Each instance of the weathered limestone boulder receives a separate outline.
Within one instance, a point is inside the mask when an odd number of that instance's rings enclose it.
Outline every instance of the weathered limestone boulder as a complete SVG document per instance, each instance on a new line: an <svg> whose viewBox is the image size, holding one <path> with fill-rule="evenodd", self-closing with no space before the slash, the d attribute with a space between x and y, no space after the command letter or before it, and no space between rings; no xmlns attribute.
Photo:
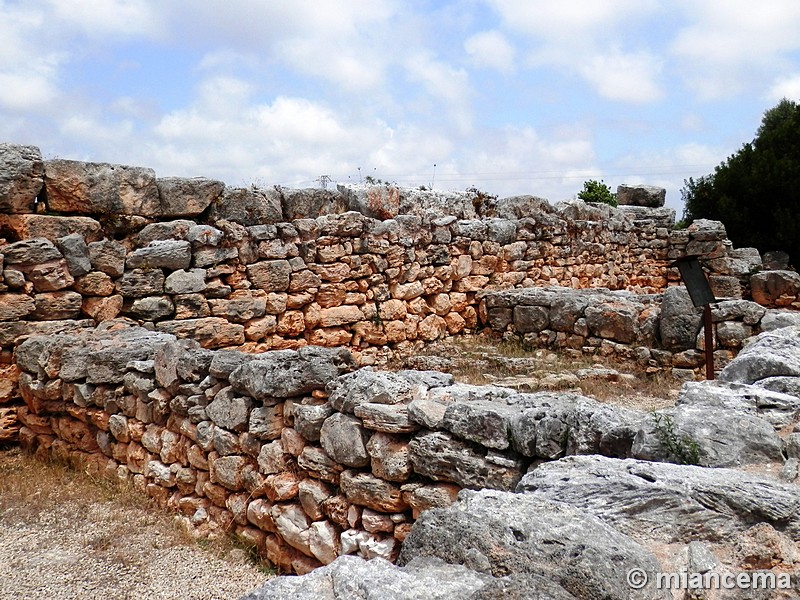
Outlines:
<svg viewBox="0 0 800 600"><path fill-rule="evenodd" d="M90 261L93 269L100 271L112 277L120 277L124 272L126 253L126 249L121 243L114 240L101 240L101 241L89 243L88 245Z"/></svg>
<svg viewBox="0 0 800 600"><path fill-rule="evenodd" d="M434 559L421 559L401 568L379 557L368 561L356 556L345 555L340 557L330 564L300 577L286 576L271 579L259 588L244 596L241 600L331 600L359 595L366 598L391 598L395 600L431 600L443 598L473 598L472 594L484 587L491 578L459 565L450 565ZM553 600L561 600L570 596L557 597Z"/></svg>
<svg viewBox="0 0 800 600"><path fill-rule="evenodd" d="M794 326L775 330L758 335L753 342L747 345L722 371L719 376L720 381L751 384L767 378L784 376L795 377L800 377L800 327Z"/></svg>
<svg viewBox="0 0 800 600"><path fill-rule="evenodd" d="M687 290L683 287L670 287L665 290L662 297L661 317L659 324L661 341L664 348L668 350L677 351L695 348L696 339L702 323L702 309L696 309L692 303Z"/></svg>
<svg viewBox="0 0 800 600"><path fill-rule="evenodd" d="M370 457L367 451L366 444L369 439L369 433L362 427L360 419L338 412L328 417L323 424L320 431L320 444L328 455L337 462L350 467L364 467L370 463Z"/></svg>
<svg viewBox="0 0 800 600"><path fill-rule="evenodd" d="M502 401L479 400L468 402L453 402L446 408L440 426L463 439L476 442L488 448L503 450L509 447L509 441L510 435L509 424L512 418L519 412L518 408L510 406Z"/></svg>
<svg viewBox="0 0 800 600"><path fill-rule="evenodd" d="M625 600L671 598L669 591L656 590L653 578L659 567L655 557L632 539L590 513L559 502L526 494L516 494L491 490L472 491L464 490L459 495L457 502L448 508L430 510L422 513L404 542L399 561L402 566L422 557L439 558L450 564L464 565L478 571L498 577L520 574L536 574L556 583L576 598L586 599L603 598ZM635 567L650 575L651 583L641 590L634 590L626 582L626 574Z"/></svg>
<svg viewBox="0 0 800 600"><path fill-rule="evenodd" d="M665 202L666 190L660 187L644 185L637 185L633 186L622 184L617 187L616 196L618 204L622 205L639 206L655 208L663 207Z"/></svg>
<svg viewBox="0 0 800 600"><path fill-rule="evenodd" d="M169 177L156 179L160 202L160 211L162 216L177 216L192 217L197 216L204 212L211 203L220 196L225 187L223 182L200 177L194 178Z"/></svg>
<svg viewBox="0 0 800 600"><path fill-rule="evenodd" d="M631 301L621 299L596 302L590 302L585 311L585 316L590 332L599 337L629 344L638 340L639 307Z"/></svg>
<svg viewBox="0 0 800 600"><path fill-rule="evenodd" d="M408 379L399 374L388 372L375 372L369 366L356 371L341 376L327 385L331 406L338 411L348 413L353 413L355 407L365 403L384 404L396 404L411 401L412 386Z"/></svg>
<svg viewBox="0 0 800 600"><path fill-rule="evenodd" d="M374 476L369 473L346 470L341 474L340 487L342 492L350 503L367 507L380 512L392 513L401 512L409 508L399 487Z"/></svg>
<svg viewBox="0 0 800 600"><path fill-rule="evenodd" d="M35 214L0 214L0 227L12 233L16 239L22 240L42 237L54 242L61 238L75 233L79 234L88 242L97 241L103 238L104 233L99 222L92 218L84 216L70 216Z"/></svg>
<svg viewBox="0 0 800 600"><path fill-rule="evenodd" d="M253 226L283 222L281 203L281 193L275 188L264 189L254 188L226 188L218 198L212 202L209 214L210 221L228 220L246 226Z"/></svg>
<svg viewBox="0 0 800 600"><path fill-rule="evenodd" d="M47 206L50 211L81 214L114 215L136 215L146 217L156 217L160 215L161 208L154 170L147 168L57 159L45 162L45 193Z"/></svg>
<svg viewBox="0 0 800 600"><path fill-rule="evenodd" d="M765 306L788 306L797 302L800 295L800 276L797 272L784 270L756 272L750 279L752 297L756 302Z"/></svg>
<svg viewBox="0 0 800 600"><path fill-rule="evenodd" d="M168 294L190 294L204 291L206 288L206 276L207 270L196 268L188 270L177 270L171 273L166 277L164 290Z"/></svg>
<svg viewBox="0 0 800 600"><path fill-rule="evenodd" d="M90 261L88 247L83 236L78 233L74 233L57 239L56 244L65 259L71 275L76 278L87 274L93 269Z"/></svg>
<svg viewBox="0 0 800 600"><path fill-rule="evenodd" d="M429 217L433 219L454 216L459 219L478 219L474 203L478 195L472 192L449 192L395 187L390 185L353 185L351 186L339 186L339 191L343 193L346 199L348 209L379 220L386 220L409 215Z"/></svg>
<svg viewBox="0 0 800 600"><path fill-rule="evenodd" d="M294 350L282 350L265 353L235 369L230 375L229 380L235 390L246 393L255 399L263 401L272 398L285 398L304 394L319 389L324 389L326 384L353 367L352 357L346 349L338 348L334 349L310 346Z"/></svg>
<svg viewBox="0 0 800 600"><path fill-rule="evenodd" d="M478 489L487 488L506 490L513 489L522 475L522 461L497 454L475 445L457 439L445 432L420 433L413 437L409 444L409 459L415 472L437 481L447 481L456 483L462 487Z"/></svg>
<svg viewBox="0 0 800 600"><path fill-rule="evenodd" d="M247 266L247 272L248 278L256 288L264 290L268 292L280 292L288 290L292 271L291 265L285 260L269 260L255 263Z"/></svg>
<svg viewBox="0 0 800 600"><path fill-rule="evenodd" d="M35 213L35 201L43 186L44 165L41 153L38 147L1 143L0 148L0 213Z"/></svg>
<svg viewBox="0 0 800 600"><path fill-rule="evenodd" d="M174 304L169 296L149 296L141 298L136 298L131 305L128 312L136 318L145 321L156 321L167 318L173 315L175 308Z"/></svg>
<svg viewBox="0 0 800 600"><path fill-rule="evenodd" d="M321 405L316 405L298 404L293 407L294 419L294 429L306 440L314 442L319 441L323 424L327 418L334 414L334 410L328 403Z"/></svg>
<svg viewBox="0 0 800 600"><path fill-rule="evenodd" d="M66 262L64 259L36 265L28 269L27 274L27 278L33 285L35 291L40 292L49 292L61 290L70 286L75 282L69 270Z"/></svg>
<svg viewBox="0 0 800 600"><path fill-rule="evenodd" d="M688 542L693 540L728 541L757 522L764 522L795 537L800 529L800 493L796 486L782 484L773 479L733 469L701 467L595 456L573 456L540 465L524 476L516 491L567 504L582 512L593 514L639 541Z"/></svg>
<svg viewBox="0 0 800 600"><path fill-rule="evenodd" d="M62 259L62 255L56 246L49 240L45 238L34 238L16 242L0 247L0 254L3 254L5 265L15 265L21 270L26 270L36 265Z"/></svg>
<svg viewBox="0 0 800 600"><path fill-rule="evenodd" d="M127 256L126 265L128 269L155 269L162 268L172 270L183 270L189 268L191 261L191 245L188 241L180 240L158 240L152 242L146 247L136 249Z"/></svg>
<svg viewBox="0 0 800 600"><path fill-rule="evenodd" d="M517 220L527 218L540 218L553 212L553 207L546 199L530 195L522 195L503 198L482 197L478 210L481 216L486 217L495 217L505 219Z"/></svg>
<svg viewBox="0 0 800 600"><path fill-rule="evenodd" d="M224 319L217 317L208 317L171 321L162 321L156 324L158 331L171 334L179 338L189 338L197 340L205 348L220 348L228 346L237 346L244 343L244 327L239 324L231 323Z"/></svg>
<svg viewBox="0 0 800 600"><path fill-rule="evenodd" d="M281 190L281 204L284 221L292 221L296 219L315 218L323 215L340 214L348 211L347 200L340 191L313 188L305 189L289 189Z"/></svg>
<svg viewBox="0 0 800 600"><path fill-rule="evenodd" d="M797 396L768 389L754 385L715 381L705 381L701 382L686 382L682 388L676 405L703 406L713 410L719 409L732 410L759 417L767 421L777 429L790 424L800 416L800 400Z"/></svg>
<svg viewBox="0 0 800 600"><path fill-rule="evenodd" d="M697 464L712 467L729 467L778 461L783 462L783 444L775 429L767 420L736 410L698 406L684 404L672 409L658 411L643 421L636 435L631 452L632 457L645 460Z"/></svg>
<svg viewBox="0 0 800 600"><path fill-rule="evenodd" d="M391 219L400 214L401 197L399 189L392 186L376 186L354 187L343 187L339 188L346 198L348 210L357 211L369 217L381 220Z"/></svg>
<svg viewBox="0 0 800 600"><path fill-rule="evenodd" d="M762 332L771 331L785 327L800 326L800 311L768 309L765 313L760 322L760 328Z"/></svg>
<svg viewBox="0 0 800 600"><path fill-rule="evenodd" d="M236 395L234 391L231 387L226 387L217 393L211 403L205 407L205 411L209 418L218 426L233 431L244 431L248 429L250 408L251 409L253 405L252 400L246 397Z"/></svg>
<svg viewBox="0 0 800 600"><path fill-rule="evenodd" d="M163 271L158 268L153 269L136 269L125 271L123 275L116 281L115 286L117 293L127 298L138 298L148 296L154 296L163 294L165 278Z"/></svg>
<svg viewBox="0 0 800 600"><path fill-rule="evenodd" d="M412 472L412 467L410 462L409 445L407 440L400 436L381 432L377 432L371 436L366 448L370 458L371 471L377 476L388 481L403 482L407 480Z"/></svg>
<svg viewBox="0 0 800 600"><path fill-rule="evenodd" d="M30 314L30 318L37 320L52 320L75 319L79 316L82 304L82 297L78 293L70 291L57 291L37 294L34 296L35 310Z"/></svg>
<svg viewBox="0 0 800 600"><path fill-rule="evenodd" d="M37 307L33 298L26 294L14 294L8 293L6 294L0 294L0 321L15 321L26 317L34 312Z"/></svg>

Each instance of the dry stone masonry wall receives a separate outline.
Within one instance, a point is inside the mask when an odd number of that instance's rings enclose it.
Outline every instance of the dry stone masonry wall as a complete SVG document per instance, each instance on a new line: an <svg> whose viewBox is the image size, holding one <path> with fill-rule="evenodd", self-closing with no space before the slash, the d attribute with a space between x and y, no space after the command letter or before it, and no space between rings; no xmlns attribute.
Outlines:
<svg viewBox="0 0 800 600"><path fill-rule="evenodd" d="M675 407L654 413L616 407L571 393L518 393L503 387L457 384L449 374L432 371L379 372L367 367L357 369L347 349L309 346L254 355L237 351L204 349L195 341L110 321L96 329L67 334L29 337L16 348L20 393L26 404L19 411L21 444L40 455L75 460L102 475L127 479L158 502L181 513L185 527L199 535L231 530L284 570L302 574L347 554L395 560L415 521L428 509L450 507L462 490L542 490L536 479L525 475L539 463L576 455L679 463L683 461L658 425L667 416L678 439L696 439L698 464L709 467L751 467L797 455L797 433L785 440L778 433L795 422L800 412L797 360L798 327L781 329L749 347L722 372L722 381L686 384ZM417 540L402 552L429 551L436 545Z"/></svg>

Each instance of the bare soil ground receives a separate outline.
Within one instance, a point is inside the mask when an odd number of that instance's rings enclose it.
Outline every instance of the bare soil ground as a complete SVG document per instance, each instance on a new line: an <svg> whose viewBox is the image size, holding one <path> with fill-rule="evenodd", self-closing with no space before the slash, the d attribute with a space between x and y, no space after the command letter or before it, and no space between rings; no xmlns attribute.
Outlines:
<svg viewBox="0 0 800 600"><path fill-rule="evenodd" d="M673 406L678 396L682 382L664 373L647 374L638 364L615 360L611 357L587 357L578 353L572 354L541 349L528 349L519 342L502 340L494 337L480 335L470 338L460 338L451 342L441 342L428 346L422 354L407 358L394 367L437 370L453 374L457 382L479 385L495 385L512 388L522 392L553 391L569 391L582 394L610 404L647 411Z"/></svg>
<svg viewBox="0 0 800 600"><path fill-rule="evenodd" d="M0 449L0 600L22 599L89 600L113 598L121 600L191 600L236 599L263 582L271 575L249 560L247 552L224 539L211 543L204 549L173 525L173 517L150 503L139 493L124 485L97 479L64 465L42 462L15 449Z"/></svg>

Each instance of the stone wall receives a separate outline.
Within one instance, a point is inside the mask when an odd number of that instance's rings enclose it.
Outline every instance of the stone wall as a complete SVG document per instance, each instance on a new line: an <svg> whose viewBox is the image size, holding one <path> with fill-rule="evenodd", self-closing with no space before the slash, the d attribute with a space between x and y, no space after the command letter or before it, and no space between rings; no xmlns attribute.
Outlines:
<svg viewBox="0 0 800 600"><path fill-rule="evenodd" d="M126 479L161 504L181 513L184 526L200 537L229 530L256 547L283 570L303 573L345 554L393 559L421 510L449 506L462 488L513 490L532 464L584 454L682 463L652 413L616 407L571 393L518 393L503 387L457 384L450 375L433 371L380 372L366 366L357 370L347 349L310 346L255 355L236 351L204 349L197 342L112 321L96 329L67 334L29 337L15 349L16 366L20 368L19 391L25 403L19 410L21 444L40 455L75 460L102 475ZM665 410L679 439L697 439L697 461L708 467L740 466L782 460L785 444L777 432L797 417L796 379L771 377L764 386L720 383L705 387L685 387L676 407ZM752 381L761 376L750 373L768 350L754 349L744 367Z"/></svg>
<svg viewBox="0 0 800 600"><path fill-rule="evenodd" d="M121 316L160 331L199 340L205 348L234 347L251 352L314 345L351 347L362 365L384 359L393 351L412 352L422 343L480 328L478 291L549 286L625 290L637 293L658 293L679 278L668 262L686 254L706 254L714 286L735 298L746 293L750 274L761 264L757 254L732 250L719 223L701 222L686 230L672 231L674 211L630 206L618 210L576 201L555 206L532 196L496 199L476 193L439 193L383 187L356 187L327 190L241 189L203 178L157 178L151 169L61 160L42 161L37 148L0 145L0 204L8 213L0 215L0 272L0 346L6 358L15 340L27 334L51 333L93 324Z"/></svg>
<svg viewBox="0 0 800 600"><path fill-rule="evenodd" d="M671 287L661 294L641 295L623 291L595 290L575 290L558 287L481 292L479 316L498 335L514 335L530 346L564 349L583 355L613 356L621 360L636 362L647 372L670 370L672 374L684 379L694 379L705 364L705 342L702 309L694 307L685 287ZM715 368L719 371L730 362L750 337L759 333L793 325L800 325L800 311L787 309L767 308L756 302L742 299L727 299L712 305L712 314ZM758 273L752 278L771 278L797 274L784 271Z"/></svg>

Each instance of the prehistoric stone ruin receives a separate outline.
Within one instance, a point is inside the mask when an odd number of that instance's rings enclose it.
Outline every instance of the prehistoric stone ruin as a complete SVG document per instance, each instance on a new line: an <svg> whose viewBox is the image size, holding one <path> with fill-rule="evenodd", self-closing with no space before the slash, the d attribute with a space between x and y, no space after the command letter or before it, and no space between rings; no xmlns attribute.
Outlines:
<svg viewBox="0 0 800 600"><path fill-rule="evenodd" d="M5 144L0 153L0 441L17 442L39 455L78 460L102 475L129 479L144 493L181 514L184 527L202 536L232 530L285 572L309 575L272 580L252 598L339 598L360 590L364 597L433 598L671 598L652 584L656 572L715 569L791 571L799 561L800 493L796 485L800 440L800 276L787 268L767 269L755 249L733 249L720 222L700 221L680 231L657 189L620 189L628 204L617 209L575 201L553 205L532 196L495 199L476 192L445 193L380 186L305 190L233 188L209 179L157 178L150 169L62 160L43 161L37 148ZM439 371L381 369L389 359L418 353L429 343L482 332L581 355L618 358L637 363L643 372L669 372L687 381L674 408L648 412L617 407L571 392L520 393L505 387L466 385ZM703 324L670 262L688 254L700 254L716 296L713 317L718 382L696 382L703 362ZM639 591L626 584L626 573L634 568L649 574L652 582Z"/></svg>

